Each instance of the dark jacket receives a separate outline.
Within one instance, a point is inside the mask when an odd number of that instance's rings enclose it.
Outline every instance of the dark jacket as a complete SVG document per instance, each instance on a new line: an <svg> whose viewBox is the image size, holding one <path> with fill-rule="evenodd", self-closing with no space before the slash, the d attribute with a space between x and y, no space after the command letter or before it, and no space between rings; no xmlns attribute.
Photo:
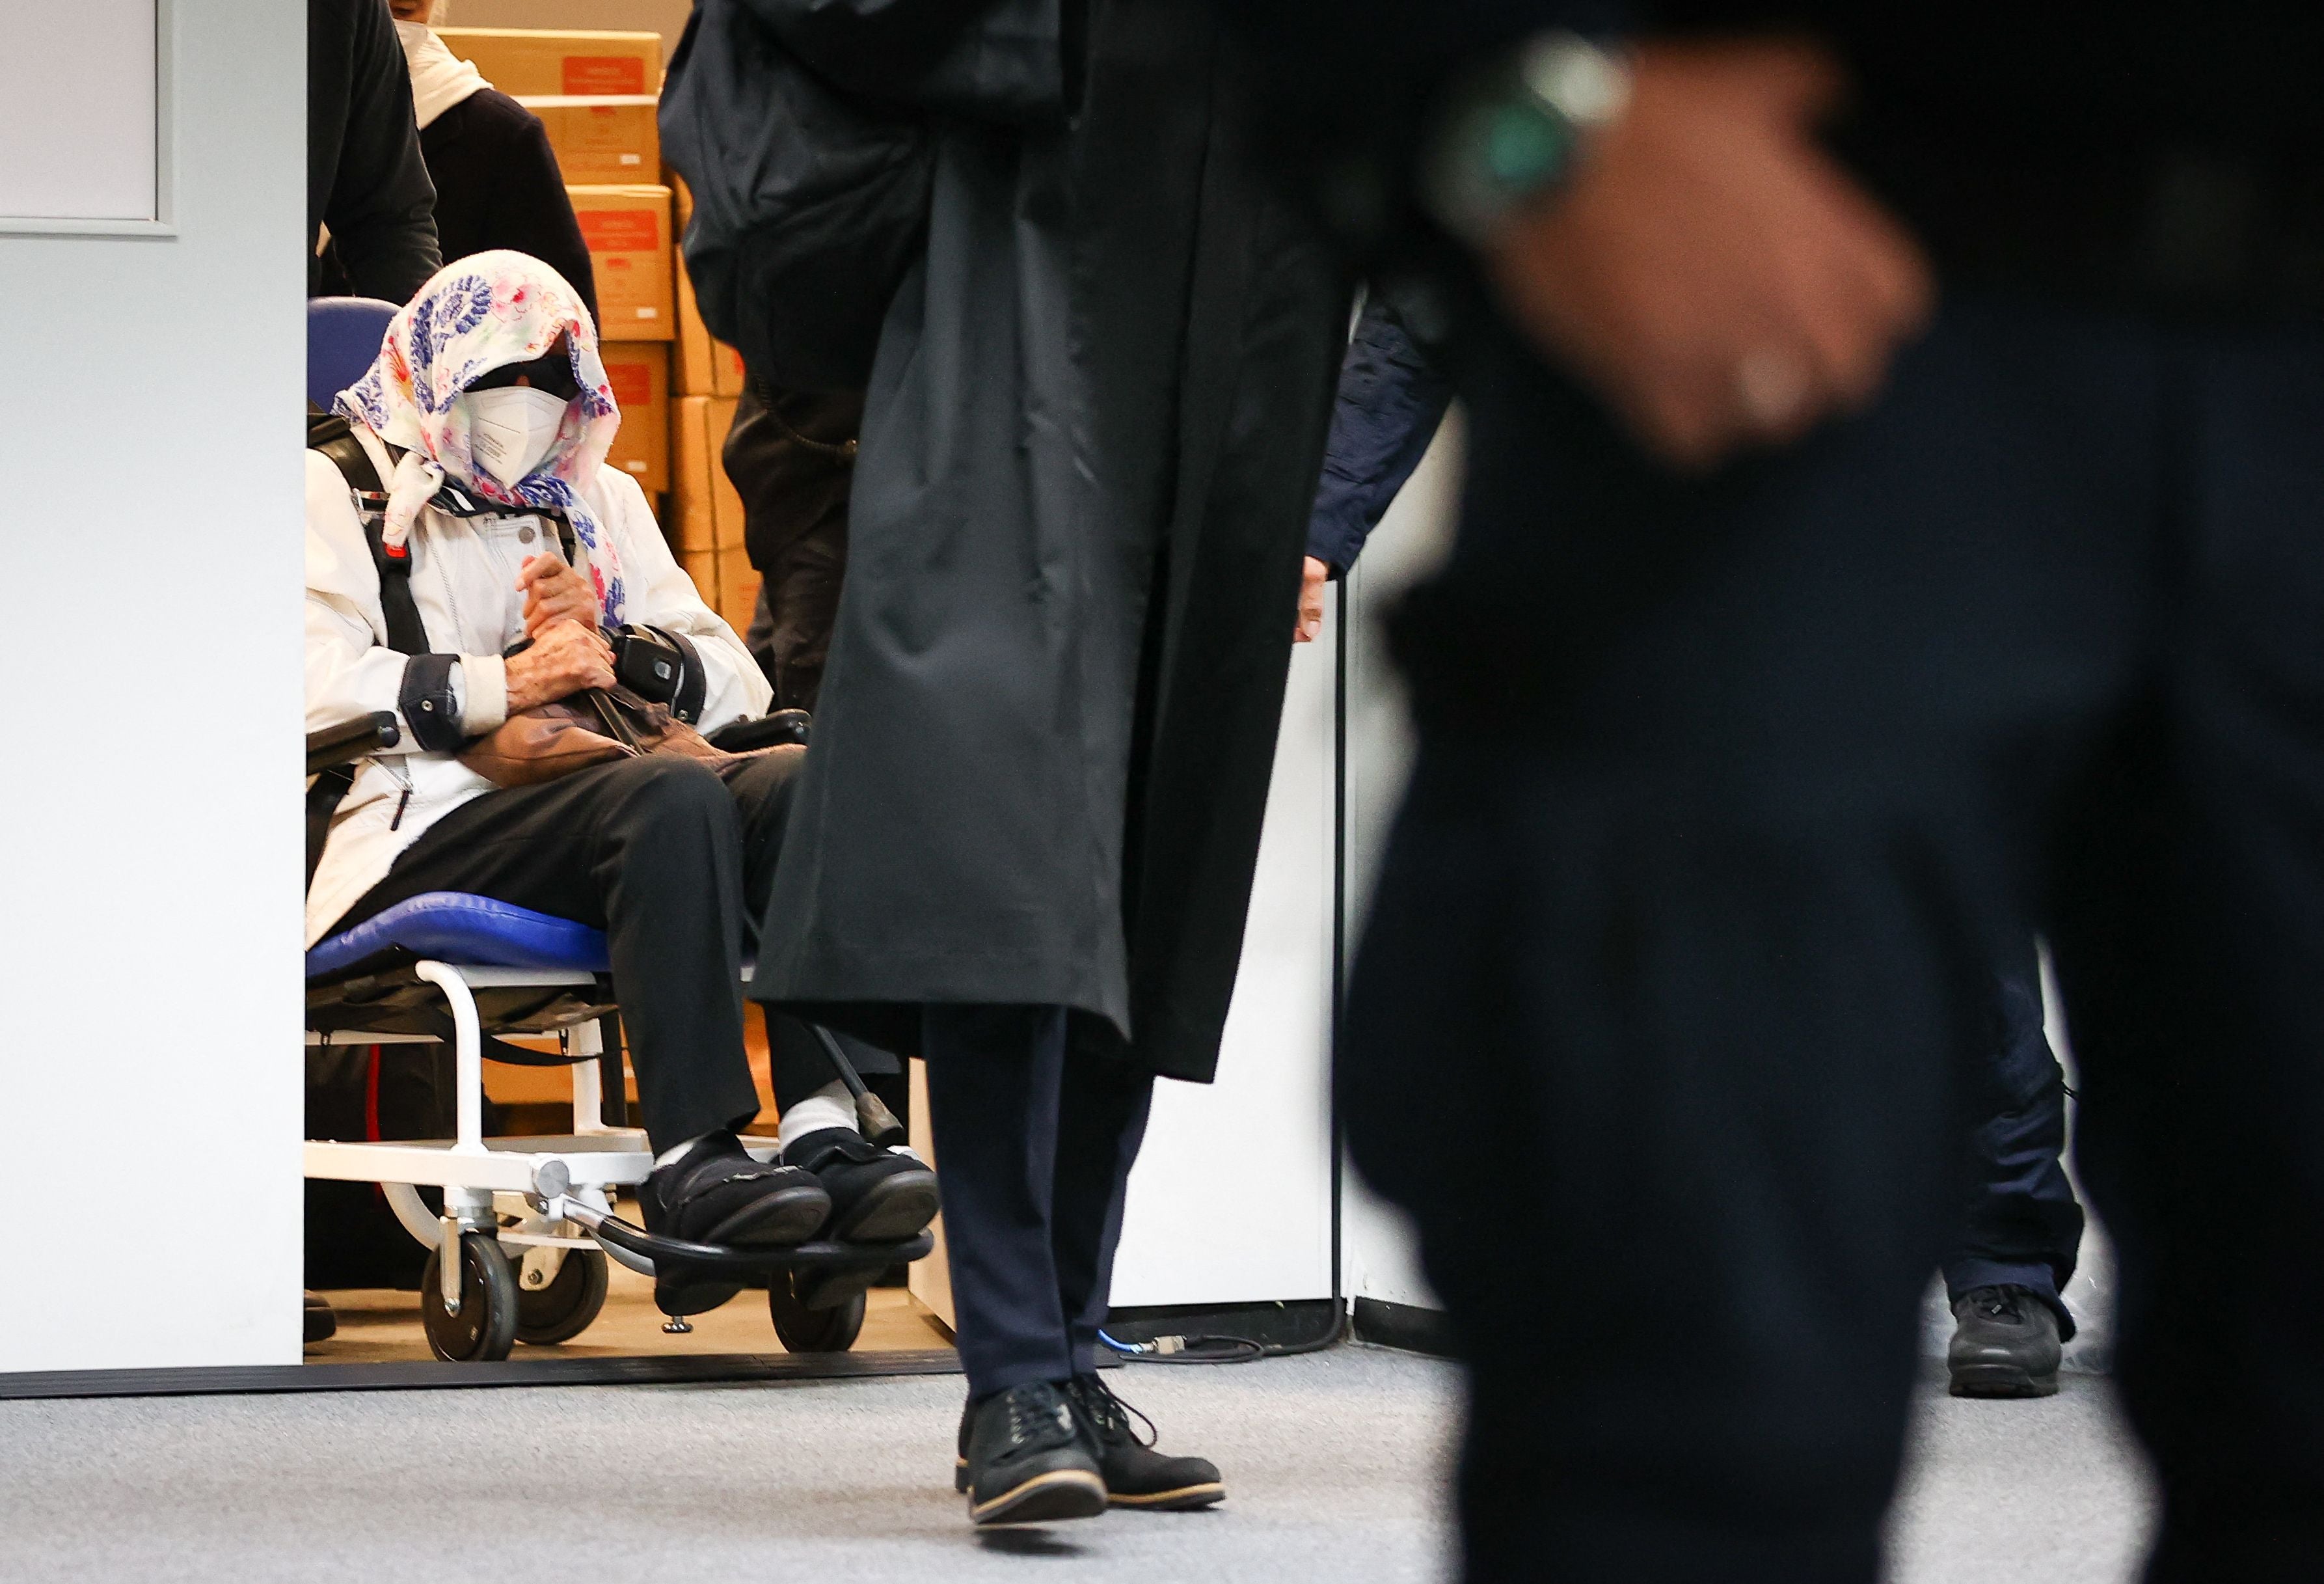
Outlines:
<svg viewBox="0 0 2324 1584"><path fill-rule="evenodd" d="M1185 0L1090 0L1084 36L1053 54L1084 87L1074 117L1016 130L952 116L938 122L928 250L890 309L870 387L851 505L848 570L817 723L760 947L754 996L809 1005L878 1042L912 1050L925 1003L1064 1005L1077 1051L1120 1056L1166 1077L1208 1079L1234 985L1284 695L1302 551L1346 321L1346 293L1321 244L1263 181L1246 125L1251 82L1204 11Z"/></svg>
<svg viewBox="0 0 2324 1584"><path fill-rule="evenodd" d="M1452 400L1452 384L1414 338L1387 299L1377 292L1367 301L1343 360L1319 491L1310 523L1307 555L1329 564L1334 576L1342 576L1354 565L1366 542L1424 459Z"/></svg>
<svg viewBox="0 0 2324 1584"><path fill-rule="evenodd" d="M762 579L759 607L746 641L774 685L776 708L816 710L846 568L848 505L863 412L862 393L777 391L754 374L746 384L723 448L722 462L744 506L747 557Z"/></svg>
<svg viewBox="0 0 2324 1584"><path fill-rule="evenodd" d="M540 118L502 92L485 88L446 110L419 134L428 171L435 185L435 226L444 258L456 259L492 248L512 249L539 258L558 271L577 292L595 319L596 304L591 260Z"/></svg>
<svg viewBox="0 0 2324 1584"><path fill-rule="evenodd" d="M416 127L407 63L385 0L309 0L308 153L309 247L327 226L337 268L352 292L401 304L410 300L442 264L433 217L435 198ZM309 291L320 290L326 270L310 257Z"/></svg>

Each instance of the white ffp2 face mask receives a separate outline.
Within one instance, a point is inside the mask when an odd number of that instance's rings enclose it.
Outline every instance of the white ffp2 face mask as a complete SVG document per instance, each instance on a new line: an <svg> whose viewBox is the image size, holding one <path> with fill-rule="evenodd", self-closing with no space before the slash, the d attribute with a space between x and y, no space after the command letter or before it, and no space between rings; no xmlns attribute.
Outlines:
<svg viewBox="0 0 2324 1584"><path fill-rule="evenodd" d="M477 464L503 485L512 489L534 470L552 448L570 403L550 392L530 387L516 386L467 392L462 398L468 409L470 449Z"/></svg>

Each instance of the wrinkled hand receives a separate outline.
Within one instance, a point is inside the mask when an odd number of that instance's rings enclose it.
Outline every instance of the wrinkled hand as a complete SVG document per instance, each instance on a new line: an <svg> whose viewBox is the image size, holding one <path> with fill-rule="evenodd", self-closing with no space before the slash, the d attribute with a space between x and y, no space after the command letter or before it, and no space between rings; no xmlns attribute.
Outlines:
<svg viewBox="0 0 2324 1584"><path fill-rule="evenodd" d="M1782 444L1877 394L1895 348L1922 327L1932 307L1934 282L1914 241L1815 144L1813 133L1842 92L1839 70L1823 52L1802 43L1647 44L1637 53L1630 106L1591 149L1571 186L1509 223L1488 250L1487 264L1516 322L1609 403L1648 449L1679 468L1707 468L1744 446Z"/></svg>
<svg viewBox="0 0 2324 1584"><path fill-rule="evenodd" d="M1332 571L1329 563L1310 555L1305 559L1294 643L1304 644L1312 642L1321 635L1324 616L1324 590Z"/></svg>
<svg viewBox="0 0 2324 1584"><path fill-rule="evenodd" d="M615 682L611 648L597 632L569 618L554 623L534 639L532 645L505 661L509 714L558 700L589 688L612 688Z"/></svg>
<svg viewBox="0 0 2324 1584"><path fill-rule="evenodd" d="M593 631L599 625L599 606L591 580L556 554L544 554L526 559L515 585L525 596L523 617L527 635L537 640L550 625L567 619Z"/></svg>

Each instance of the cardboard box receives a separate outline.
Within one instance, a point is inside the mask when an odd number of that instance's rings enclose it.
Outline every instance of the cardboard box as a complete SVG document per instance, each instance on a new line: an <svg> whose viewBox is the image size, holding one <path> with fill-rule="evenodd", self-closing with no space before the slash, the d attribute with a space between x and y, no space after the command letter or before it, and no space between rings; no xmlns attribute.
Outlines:
<svg viewBox="0 0 2324 1584"><path fill-rule="evenodd" d="M595 97L525 96L519 101L541 119L565 181L575 184L643 182L656 176L661 169L656 98L650 95Z"/></svg>
<svg viewBox="0 0 2324 1584"><path fill-rule="evenodd" d="M657 32L634 32L447 27L435 30L454 55L470 61L501 92L521 99L530 97L654 96L659 93L663 66L662 37Z"/></svg>
<svg viewBox="0 0 2324 1584"><path fill-rule="evenodd" d="M602 340L670 340L676 333L673 286L669 190L659 185L579 185L567 188L592 260L599 304L600 331Z"/></svg>
<svg viewBox="0 0 2324 1584"><path fill-rule="evenodd" d="M718 551L720 588L720 598L715 609L738 635L747 635L754 618L761 580L759 573L750 565L743 551Z"/></svg>
<svg viewBox="0 0 2324 1584"><path fill-rule="evenodd" d="M724 439L733 422L736 403L729 398L683 396L674 399L672 433L672 521L664 525L674 547L681 555L739 549L743 542L743 506L725 473L721 456Z"/></svg>
<svg viewBox="0 0 2324 1584"><path fill-rule="evenodd" d="M673 378L680 394L739 397L744 386L743 363L737 350L713 338L700 318L696 300L681 255L674 261L677 322Z"/></svg>
<svg viewBox="0 0 2324 1584"><path fill-rule="evenodd" d="M717 557L715 551L680 552L678 558L681 568L692 581L704 603L715 610L718 608Z"/></svg>
<svg viewBox="0 0 2324 1584"><path fill-rule="evenodd" d="M739 396L743 389L744 367L738 351L714 338L700 318L697 301L681 253L674 261L678 329L673 373L674 387L680 394ZM673 174L670 178L675 212L674 229L681 243L692 215L692 198L684 182Z"/></svg>
<svg viewBox="0 0 2324 1584"><path fill-rule="evenodd" d="M621 428L605 462L633 477L650 496L670 487L669 443L671 421L669 347L663 344L642 342L601 343L601 357L622 416Z"/></svg>

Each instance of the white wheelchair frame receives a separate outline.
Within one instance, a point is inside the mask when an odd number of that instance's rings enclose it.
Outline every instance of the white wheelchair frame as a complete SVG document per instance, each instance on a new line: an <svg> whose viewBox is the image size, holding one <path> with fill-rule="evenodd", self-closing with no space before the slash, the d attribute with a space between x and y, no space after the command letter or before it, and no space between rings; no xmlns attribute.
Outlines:
<svg viewBox="0 0 2324 1584"><path fill-rule="evenodd" d="M572 1058L574 1129L569 1135L485 1138L483 1134L483 1037L474 989L594 987L596 976L586 971L475 967L423 959L412 971L438 987L448 1004L455 1028L456 1137L448 1141L376 1142L306 1141L303 1171L307 1178L378 1184L399 1221L423 1247L456 1247L462 1233L481 1232L524 1250L517 1274L520 1290L540 1291L555 1280L567 1250L596 1249L644 1275L653 1275L652 1262L586 1232L613 1212L613 1193L642 1183L655 1163L643 1130L603 1123L603 1036L595 1015L581 1017L561 1032ZM342 1032L328 1035L308 1033L309 1046L437 1043L426 1034ZM447 1314L461 1313L461 1260L438 1258L439 1291ZM443 1212L432 1215L416 1190L425 1185L443 1190ZM744 1145L761 1160L772 1160L779 1149L774 1140L752 1138ZM503 1213L519 1217L514 1227L499 1224Z"/></svg>

